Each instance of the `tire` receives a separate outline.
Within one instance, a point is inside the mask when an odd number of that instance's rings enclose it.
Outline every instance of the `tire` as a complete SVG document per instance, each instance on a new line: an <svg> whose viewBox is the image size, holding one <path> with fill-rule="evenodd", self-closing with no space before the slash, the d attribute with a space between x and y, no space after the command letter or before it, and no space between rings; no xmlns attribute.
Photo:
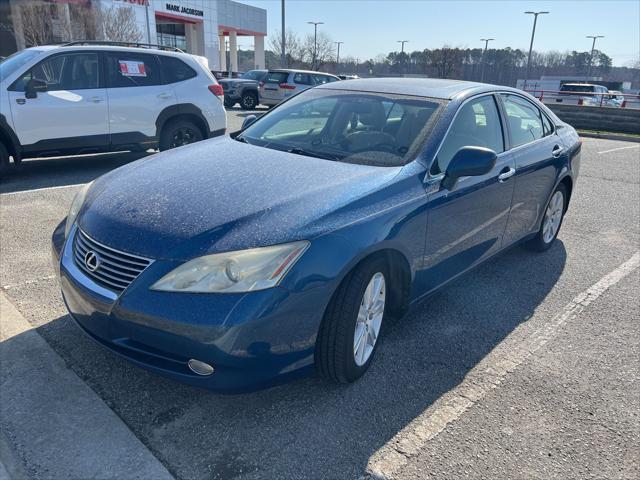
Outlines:
<svg viewBox="0 0 640 480"><path fill-rule="evenodd" d="M7 171L9 167L9 154L6 148L3 143L0 143L0 178L2 178Z"/></svg>
<svg viewBox="0 0 640 480"><path fill-rule="evenodd" d="M255 92L248 92L247 93L243 93L240 102L242 109L247 110L254 110L258 105L258 98Z"/></svg>
<svg viewBox="0 0 640 480"><path fill-rule="evenodd" d="M236 101L228 100L227 101L226 97L223 103L226 109L227 108L231 108L237 103Z"/></svg>
<svg viewBox="0 0 640 480"><path fill-rule="evenodd" d="M160 151L163 151L200 141L203 139L203 135L200 129L191 121L178 119L178 120L169 121L162 130L159 146Z"/></svg>
<svg viewBox="0 0 640 480"><path fill-rule="evenodd" d="M375 258L361 264L344 279L329 303L319 331L315 352L315 361L316 369L321 376L333 382L346 384L355 381L367 371L373 359L378 346L389 304L388 280L390 276L386 262L381 258ZM382 307L375 310L382 312L378 325L378 330L371 350L368 350L370 342L365 345L369 354L366 358L360 355L360 349L356 349L356 333L360 330L365 337L362 341L370 341L369 330L361 330L365 322L359 321L361 307L366 300L365 294L370 283L381 275L383 279L384 294L373 294L374 305L382 298Z"/></svg>
<svg viewBox="0 0 640 480"><path fill-rule="evenodd" d="M547 251L552 246L556 239L560 230L563 220L568 198L568 193L565 185L561 183L557 186L547 204L541 224L540 229L534 238L528 241L525 245L528 249L539 252ZM551 231L548 230L550 227Z"/></svg>

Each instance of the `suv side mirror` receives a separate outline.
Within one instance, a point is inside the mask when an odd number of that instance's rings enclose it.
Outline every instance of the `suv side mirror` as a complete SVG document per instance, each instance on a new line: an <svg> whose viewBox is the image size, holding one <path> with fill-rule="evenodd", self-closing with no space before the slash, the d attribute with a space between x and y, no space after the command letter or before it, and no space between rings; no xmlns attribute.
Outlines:
<svg viewBox="0 0 640 480"><path fill-rule="evenodd" d="M47 84L44 80L32 78L32 79L28 81L25 91L25 98L32 99L37 98L37 92L45 92L48 88Z"/></svg>
<svg viewBox="0 0 640 480"><path fill-rule="evenodd" d="M459 178L465 176L480 176L488 173L494 168L497 158L496 152L488 148L480 147L466 146L458 150L450 162L446 170L444 178L441 184L445 189L452 190Z"/></svg>
<svg viewBox="0 0 640 480"><path fill-rule="evenodd" d="M249 115L243 119L241 130L247 129L246 128L248 127L256 121L258 117L255 115Z"/></svg>

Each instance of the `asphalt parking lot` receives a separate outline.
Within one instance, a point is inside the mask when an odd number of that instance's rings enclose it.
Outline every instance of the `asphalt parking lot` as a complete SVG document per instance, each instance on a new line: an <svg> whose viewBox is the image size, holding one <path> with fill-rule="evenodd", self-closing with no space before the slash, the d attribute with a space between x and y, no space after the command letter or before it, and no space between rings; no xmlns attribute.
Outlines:
<svg viewBox="0 0 640 480"><path fill-rule="evenodd" d="M640 144L584 138L581 174L556 245L543 255L513 248L414 308L401 320L388 325L375 362L365 377L351 386L333 386L314 377L252 394L223 396L182 385L136 368L93 343L73 324L62 303L50 258L49 235L66 213L78 186L141 155L119 154L29 161L0 185L0 291L74 373L110 408L176 479L329 478L333 479L384 478L640 478L640 349L638 251L640 247ZM53 478L33 459L11 421L2 417L0 424L27 473L37 478ZM230 110L230 131L238 128L246 112ZM39 446L55 458L56 445ZM38 396L38 385L34 385L29 395ZM101 428L90 423L81 428Z"/></svg>

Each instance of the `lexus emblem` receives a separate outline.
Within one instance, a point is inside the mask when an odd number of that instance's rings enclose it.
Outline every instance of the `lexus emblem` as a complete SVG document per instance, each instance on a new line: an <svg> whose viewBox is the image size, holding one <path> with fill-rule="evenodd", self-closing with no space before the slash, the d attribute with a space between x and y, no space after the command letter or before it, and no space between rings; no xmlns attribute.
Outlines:
<svg viewBox="0 0 640 480"><path fill-rule="evenodd" d="M85 265L89 271L93 272L97 270L100 265L100 259L96 252L92 251L88 251L84 257L84 261Z"/></svg>

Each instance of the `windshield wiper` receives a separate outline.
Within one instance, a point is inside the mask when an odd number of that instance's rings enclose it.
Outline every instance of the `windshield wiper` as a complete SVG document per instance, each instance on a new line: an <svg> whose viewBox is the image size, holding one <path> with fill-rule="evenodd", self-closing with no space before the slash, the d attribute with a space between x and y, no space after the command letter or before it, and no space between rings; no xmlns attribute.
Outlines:
<svg viewBox="0 0 640 480"><path fill-rule="evenodd" d="M244 143L249 144L249 143L243 136L239 135L234 138L236 141Z"/></svg>
<svg viewBox="0 0 640 480"><path fill-rule="evenodd" d="M306 150L298 147L294 147L286 151L290 153L302 155L329 160L335 161L339 161L342 159L338 156L329 154Z"/></svg>

